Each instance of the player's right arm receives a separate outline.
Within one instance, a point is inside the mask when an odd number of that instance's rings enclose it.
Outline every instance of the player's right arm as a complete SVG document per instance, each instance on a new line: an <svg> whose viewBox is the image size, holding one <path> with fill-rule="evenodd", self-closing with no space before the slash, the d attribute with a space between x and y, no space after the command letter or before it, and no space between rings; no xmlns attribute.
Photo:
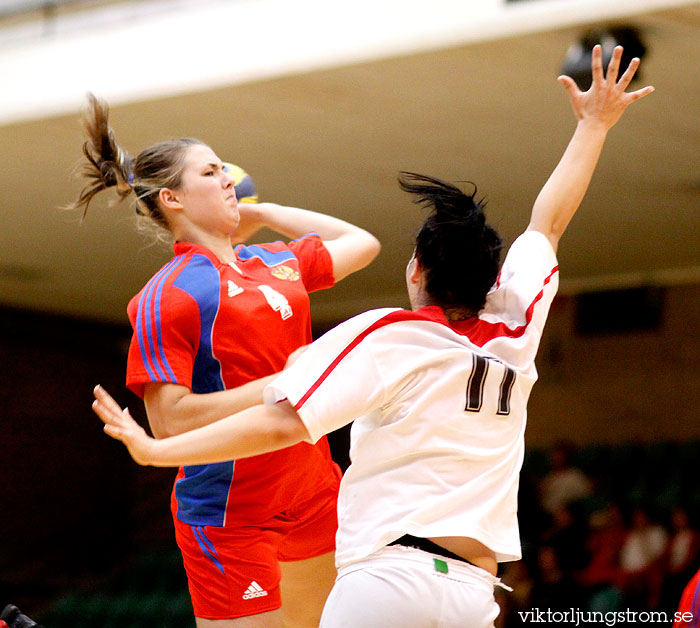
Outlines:
<svg viewBox="0 0 700 628"><path fill-rule="evenodd" d="M231 389L195 394L192 390L192 378L200 331L200 311L197 302L185 291L176 288L160 279L163 275L159 272L129 305L129 315L134 330L127 363L127 386L135 393L143 398L151 431L158 439L176 435L208 424L262 402L262 390L277 374L273 374Z"/></svg>
<svg viewBox="0 0 700 628"><path fill-rule="evenodd" d="M262 403L263 388L279 374L275 373L232 389L202 394L194 394L187 386L176 384L157 382L144 384L143 398L151 431L156 438L164 438L183 433L208 424L245 409Z"/></svg>
<svg viewBox="0 0 700 628"><path fill-rule="evenodd" d="M263 392L265 387L281 373L274 373L231 389L203 394L194 394L187 386L175 384L156 382L145 384L143 394L149 425L154 436L160 439L186 432L214 422L263 402ZM308 347L307 345L299 348L288 357L285 368L291 365Z"/></svg>
<svg viewBox="0 0 700 628"><path fill-rule="evenodd" d="M153 440L101 386L95 387L93 409L105 424L105 433L123 442L136 462L143 465L170 466L205 464L253 456L287 447L302 441L315 442L322 436L385 404L385 387L380 384L382 377L368 347L369 342L365 335L369 322L392 310L380 310L359 315L328 332L299 356L298 351L291 355L289 362L299 357L298 361L279 376L266 392L266 404L253 406L214 422L167 438ZM395 349L395 343L385 343L384 350ZM352 350L346 351L349 344L353 345Z"/></svg>
<svg viewBox="0 0 700 628"><path fill-rule="evenodd" d="M125 443L135 461L142 465L173 466L211 463L257 455L290 446L301 441L316 442L321 436L350 423L357 417L384 405L385 388L380 383L382 377L367 348L368 342L360 342L359 333L367 329L368 322L386 311L382 310L358 316L330 331L308 348L299 349L290 356L288 365L298 357L298 362L283 372L267 390L266 405L256 405L216 421L163 438L154 441L104 389L96 387L93 408L106 425L105 433ZM358 340L351 352L344 351L352 338ZM392 342L385 350L395 348ZM172 429L168 418L167 430ZM157 428L152 431L158 438Z"/></svg>
<svg viewBox="0 0 700 628"><path fill-rule="evenodd" d="M574 134L558 164L539 194L534 204L528 230L540 231L548 238L556 252L559 240L579 206L588 188L608 132L617 122L629 104L652 92L654 88L649 86L633 92L626 92L639 64L639 59L633 59L622 76L617 80L622 50L620 46L615 48L607 70L607 76L603 74L601 46L595 46L592 56L592 85L588 91L582 93L570 77L561 75L558 80L566 89L573 109L578 121Z"/></svg>
<svg viewBox="0 0 700 628"><path fill-rule="evenodd" d="M309 438L309 434L303 422L292 406L286 401L271 405L257 405L195 430L163 439L153 439L133 420L127 409L123 410L105 390L98 386L94 390L95 398L93 409L105 424L105 433L123 442L136 462L140 464L164 467L213 463L259 455L287 447Z"/></svg>

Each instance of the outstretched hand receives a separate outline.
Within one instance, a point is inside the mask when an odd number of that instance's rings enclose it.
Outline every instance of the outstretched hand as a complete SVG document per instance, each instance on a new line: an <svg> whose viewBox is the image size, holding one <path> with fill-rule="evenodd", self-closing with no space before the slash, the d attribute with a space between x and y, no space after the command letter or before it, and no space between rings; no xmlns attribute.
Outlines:
<svg viewBox="0 0 700 628"><path fill-rule="evenodd" d="M152 445L155 441L145 431L131 416L127 408L123 409L116 402L99 384L93 391L95 399L92 405L93 410L105 424L104 431L111 437L124 443L133 459L140 465L149 465L149 452Z"/></svg>
<svg viewBox="0 0 700 628"><path fill-rule="evenodd" d="M602 49L600 45L596 45L593 49L592 56L592 85L586 92L582 92L571 77L565 75L559 76L557 80L564 86L567 91L574 113L579 120L588 120L600 123L608 130L618 121L627 106L654 91L651 85L638 90L630 92L625 91L632 80L640 63L640 59L635 57L618 81L619 68L623 50L622 46L616 46L611 57L606 75L603 71L602 58Z"/></svg>

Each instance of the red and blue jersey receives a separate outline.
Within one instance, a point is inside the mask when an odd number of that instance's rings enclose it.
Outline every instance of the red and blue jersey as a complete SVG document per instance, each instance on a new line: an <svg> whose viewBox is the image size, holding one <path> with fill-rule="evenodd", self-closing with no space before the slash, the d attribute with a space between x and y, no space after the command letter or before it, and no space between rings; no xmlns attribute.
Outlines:
<svg viewBox="0 0 700 628"><path fill-rule="evenodd" d="M697 628L700 623L700 569L687 584L684 589L677 610L674 615L674 621L673 628Z"/></svg>
<svg viewBox="0 0 700 628"><path fill-rule="evenodd" d="M235 262L223 263L206 247L190 243L175 243L173 256L129 303L128 312L134 331L128 357L127 386L140 397L147 382L173 383L186 386L196 393L207 393L233 388L281 370L290 352L312 341L308 292L333 286L332 259L318 236L309 235L288 244L281 242L235 247ZM326 441L314 446L305 443L257 457L208 465L185 466L179 470L174 487L174 508L179 519L191 525L218 526L254 522L285 509L285 505L334 481L335 475Z"/></svg>

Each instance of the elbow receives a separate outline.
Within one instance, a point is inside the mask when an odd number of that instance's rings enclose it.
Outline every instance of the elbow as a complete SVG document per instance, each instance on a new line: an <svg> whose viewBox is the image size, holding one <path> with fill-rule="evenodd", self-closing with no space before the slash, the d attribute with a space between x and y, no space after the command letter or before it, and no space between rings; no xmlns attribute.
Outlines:
<svg viewBox="0 0 700 628"><path fill-rule="evenodd" d="M183 400L191 395L190 389L184 386L159 382L149 382L144 387L144 403L151 434L157 439L162 439L177 435L189 429L185 419L187 415L183 413Z"/></svg>
<svg viewBox="0 0 700 628"><path fill-rule="evenodd" d="M357 268L354 270L359 270L370 264L379 254L381 250L381 244L375 236L368 232L363 230L361 241L358 241L356 250L357 256Z"/></svg>
<svg viewBox="0 0 700 628"><path fill-rule="evenodd" d="M351 236L325 242L333 263L334 280L337 282L369 265L377 256L381 249L380 241L370 233L358 228Z"/></svg>
<svg viewBox="0 0 700 628"><path fill-rule="evenodd" d="M310 435L304 423L301 418L288 401L284 400L272 406L267 406L265 411L271 414L273 421L271 438L274 443L276 449L288 447L309 439Z"/></svg>
<svg viewBox="0 0 700 628"><path fill-rule="evenodd" d="M155 439L163 439L178 435L191 429L182 421L178 419L178 415L173 407L169 411L162 413L147 410L147 417L151 433Z"/></svg>
<svg viewBox="0 0 700 628"><path fill-rule="evenodd" d="M289 423L277 425L270 437L270 451L278 450L293 446L303 441L304 439L304 435L298 426ZM308 432L305 436L308 437Z"/></svg>
<svg viewBox="0 0 700 628"><path fill-rule="evenodd" d="M377 257L381 249L381 245L377 239L369 233L368 236L362 243L358 243L348 267L342 270L339 277L336 277L336 281L365 268Z"/></svg>
<svg viewBox="0 0 700 628"><path fill-rule="evenodd" d="M366 256L367 260L366 265L372 262L379 254L381 250L381 243L376 237L369 233L367 233L368 238L366 245Z"/></svg>
<svg viewBox="0 0 700 628"><path fill-rule="evenodd" d="M177 430L170 429L166 422L164 425L156 421L149 420L149 424L151 432L154 438L159 440L175 436L180 432L175 431Z"/></svg>

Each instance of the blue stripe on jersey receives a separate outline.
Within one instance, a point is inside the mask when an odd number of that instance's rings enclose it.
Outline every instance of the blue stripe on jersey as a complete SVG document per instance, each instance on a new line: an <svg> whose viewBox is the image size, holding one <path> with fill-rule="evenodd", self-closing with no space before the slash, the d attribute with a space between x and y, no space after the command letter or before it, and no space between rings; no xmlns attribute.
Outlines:
<svg viewBox="0 0 700 628"><path fill-rule="evenodd" d="M211 261L205 255L194 255L172 284L190 295L197 304L200 316L200 332L199 345L193 367L192 391L196 393L208 393L223 390L224 386L220 364L214 355L212 343L214 325L220 304L220 278L218 270Z"/></svg>
<svg viewBox="0 0 700 628"><path fill-rule="evenodd" d="M239 260L246 261L257 257L268 267L274 266L289 260L296 259L292 251L288 250L285 251L273 252L258 246L252 245L247 247L242 245L236 249Z"/></svg>
<svg viewBox="0 0 700 628"><path fill-rule="evenodd" d="M161 333L160 300L163 284L174 271L182 257L172 259L147 284L139 300L136 325L136 333L142 360L150 378L154 381L168 381L174 384L176 380L162 348ZM154 306L154 321L151 320L151 305L152 301ZM157 339L153 339L153 322L155 324Z"/></svg>
<svg viewBox="0 0 700 628"><path fill-rule="evenodd" d="M225 390L220 363L213 353L213 331L220 304L221 285L219 272L210 259L203 255L193 255L172 284L190 295L198 305L200 317L200 332L199 345L193 367L192 389L194 393L206 393ZM190 525L211 526L224 526L226 506L234 469L234 461L213 464L184 466L185 476L178 481L175 488L175 493L178 504L178 519Z"/></svg>
<svg viewBox="0 0 700 628"><path fill-rule="evenodd" d="M151 314L150 301L153 285L175 265L173 259L168 264L159 271L146 285L139 300L138 307L136 327L136 332L142 360L150 378L154 381L160 379L156 375L155 370L157 370L161 380L166 379L163 370L159 368L155 359L153 341L151 334L152 327L150 318Z"/></svg>
<svg viewBox="0 0 700 628"><path fill-rule="evenodd" d="M225 575L224 568L216 555L216 551L211 542L206 536L204 528L200 526L193 527L193 534L203 552L214 564L221 573Z"/></svg>
<svg viewBox="0 0 700 628"><path fill-rule="evenodd" d="M175 489L175 495L178 503L177 516L180 521L193 526L223 526L225 522L226 506L234 471L235 461L229 461L213 464L187 466L183 467L185 476L176 482Z"/></svg>
<svg viewBox="0 0 700 628"><path fill-rule="evenodd" d="M159 281L156 288L155 307L156 335L155 346L157 347L160 360L167 372L170 379L169 382L175 383L176 379L175 375L170 366L167 359L163 348L162 335L161 302L163 287L168 276L164 276L161 281Z"/></svg>

